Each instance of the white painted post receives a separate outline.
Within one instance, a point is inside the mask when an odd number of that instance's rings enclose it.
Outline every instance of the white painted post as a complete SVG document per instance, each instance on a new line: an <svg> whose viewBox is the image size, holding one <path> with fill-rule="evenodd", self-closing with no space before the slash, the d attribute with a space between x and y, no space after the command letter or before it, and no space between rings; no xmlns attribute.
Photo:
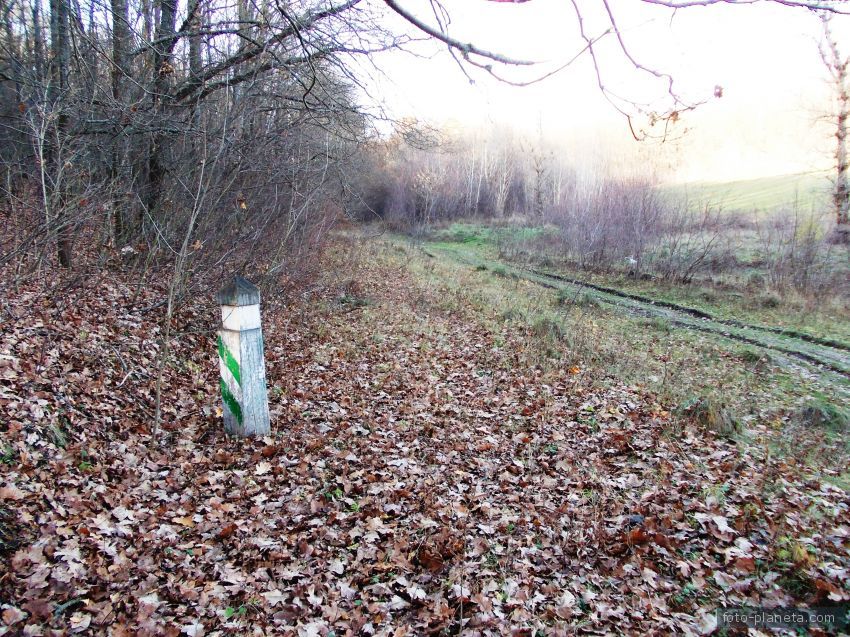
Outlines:
<svg viewBox="0 0 850 637"><path fill-rule="evenodd" d="M217 294L217 299L221 305L222 327L218 335L218 349L220 365L220 380L225 428L228 433L241 437L264 435L270 432L270 425L260 312L260 293L258 288L242 277L237 276Z"/></svg>

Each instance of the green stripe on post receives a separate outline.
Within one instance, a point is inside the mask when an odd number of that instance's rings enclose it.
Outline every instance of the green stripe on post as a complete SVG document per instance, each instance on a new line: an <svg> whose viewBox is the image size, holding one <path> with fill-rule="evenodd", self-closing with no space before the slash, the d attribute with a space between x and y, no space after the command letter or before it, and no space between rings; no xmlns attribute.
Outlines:
<svg viewBox="0 0 850 637"><path fill-rule="evenodd" d="M220 385L223 401L227 407L234 416L239 424L243 425L243 417L242 410L237 400L231 392L224 379L220 378Z"/></svg>
<svg viewBox="0 0 850 637"><path fill-rule="evenodd" d="M237 384L241 386L241 373L239 364L234 357L223 341L223 340L220 334L218 337L218 344L219 356L233 376Z"/></svg>
<svg viewBox="0 0 850 637"><path fill-rule="evenodd" d="M270 432L270 419L260 315L260 292L258 288L242 277L237 275L216 295L221 311L222 326L217 338L224 427L228 434L243 437L263 436Z"/></svg>

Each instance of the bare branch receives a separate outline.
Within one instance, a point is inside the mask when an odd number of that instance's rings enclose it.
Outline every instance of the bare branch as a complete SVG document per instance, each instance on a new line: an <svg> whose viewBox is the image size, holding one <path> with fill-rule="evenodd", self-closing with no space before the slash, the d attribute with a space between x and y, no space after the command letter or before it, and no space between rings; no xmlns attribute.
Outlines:
<svg viewBox="0 0 850 637"><path fill-rule="evenodd" d="M507 65L524 66L534 65L534 62L514 59L500 54L482 49L471 43L465 43L451 37L444 32L425 23L403 8L394 0L384 0L385 4L391 9L415 27L432 37L442 42L451 48L460 51L467 60L469 55L474 55Z"/></svg>

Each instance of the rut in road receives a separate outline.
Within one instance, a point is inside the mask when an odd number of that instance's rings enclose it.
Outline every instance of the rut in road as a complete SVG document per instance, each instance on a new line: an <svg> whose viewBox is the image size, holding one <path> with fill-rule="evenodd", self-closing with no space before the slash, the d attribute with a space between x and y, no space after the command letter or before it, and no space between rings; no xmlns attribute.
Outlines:
<svg viewBox="0 0 850 637"><path fill-rule="evenodd" d="M822 338L795 330L787 330L771 326L753 325L733 319L721 319L701 310L625 292L569 277L536 269L512 265L499 261L483 259L477 256L471 258L456 251L436 248L442 253L473 268L483 266L492 271L497 267L525 280L550 289L574 290L577 294L582 291L599 301L637 315L663 318L675 326L754 346L772 352L786 363L801 361L815 368L820 373L836 374L845 379L850 379L850 346L841 342Z"/></svg>
<svg viewBox="0 0 850 637"><path fill-rule="evenodd" d="M734 319L724 319L716 317L702 310L697 309L662 300L626 292L616 289L540 270L528 269L528 271L536 275L554 279L583 287L587 287L597 291L685 313L691 316L738 328L750 329L798 339L806 342L829 347L850 352L850 345L831 339L826 339L792 329L750 324Z"/></svg>
<svg viewBox="0 0 850 637"><path fill-rule="evenodd" d="M676 326L722 337L788 355L850 379L850 353L847 346L838 342L820 338L797 331L788 331L768 326L751 325L732 319L718 319L702 311L594 285L587 282L533 270L526 270L536 276L555 280L577 288L587 288L601 301L647 316L663 317Z"/></svg>

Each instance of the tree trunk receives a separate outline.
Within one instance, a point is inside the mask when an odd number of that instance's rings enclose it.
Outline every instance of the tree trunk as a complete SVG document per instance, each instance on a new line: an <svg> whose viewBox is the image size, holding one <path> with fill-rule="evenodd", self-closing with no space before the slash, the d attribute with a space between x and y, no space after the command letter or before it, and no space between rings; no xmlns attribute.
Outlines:
<svg viewBox="0 0 850 637"><path fill-rule="evenodd" d="M200 0L190 0L189 9L190 32L188 49L189 59L189 81L194 82L200 81L201 75L203 69L202 56L202 37L198 34L201 30L203 22L201 12ZM196 129L199 123L198 110L198 103L196 99L191 105L191 115L190 119L192 128ZM192 140L193 148L195 148L195 137L193 136Z"/></svg>
<svg viewBox="0 0 850 637"><path fill-rule="evenodd" d="M154 129L148 149L147 180L143 195L144 206L150 215L154 213L160 201L165 171L163 155L163 145L165 138L162 128L162 113L170 76L174 71L171 61L175 37L176 9L177 0L159 0L159 21L154 39L152 98L153 102Z"/></svg>
<svg viewBox="0 0 850 637"><path fill-rule="evenodd" d="M4 8L2 20L5 32L6 42L5 47L9 55L9 64L11 68L11 73L15 91L15 99L19 104L23 101L21 81L22 67L20 51L16 41L12 24L12 5L10 4Z"/></svg>
<svg viewBox="0 0 850 637"><path fill-rule="evenodd" d="M191 79L196 80L201 77L202 68L201 47L202 41L202 37L198 34L201 28L202 22L199 0L195 0L191 5L191 34L189 40L189 70Z"/></svg>
<svg viewBox="0 0 850 637"><path fill-rule="evenodd" d="M130 192L132 177L129 160L129 141L123 130L129 117L127 96L128 86L127 78L131 77L131 67L129 53L131 38L127 0L111 0L113 29L112 36L113 61L112 72L112 95L116 112L116 144L113 150L112 165L112 175L116 192L113 198L112 223L113 244L119 248L126 236L126 222L130 199Z"/></svg>
<svg viewBox="0 0 850 637"><path fill-rule="evenodd" d="M821 17L824 33L824 42L820 49L821 57L831 76L835 87L837 102L836 125L836 172L833 193L833 206L836 217L836 235L840 241L850 241L850 220L847 215L850 210L850 191L848 185L847 123L850 115L850 87L848 87L848 66L850 58L842 57L837 42L830 28L831 15L822 12Z"/></svg>
<svg viewBox="0 0 850 637"><path fill-rule="evenodd" d="M44 65L45 55L40 12L40 2L32 2L32 9L33 31L34 65L36 79L40 85L44 77Z"/></svg>
<svg viewBox="0 0 850 637"><path fill-rule="evenodd" d="M48 91L48 100L55 119L55 133L49 145L49 165L53 172L53 182L51 198L54 208L53 223L55 228L57 244L57 255L60 265L65 268L72 267L72 231L66 209L64 191L64 160L61 156L62 145L66 138L68 118L65 102L68 98L70 53L68 24L69 18L67 0L50 0L51 49L51 79Z"/></svg>
<svg viewBox="0 0 850 637"><path fill-rule="evenodd" d="M839 112L837 118L837 126L836 135L837 143L836 156L837 168L836 181L833 196L833 201L836 213L836 222L840 230L847 232L850 228L846 228L850 222L848 215L850 208L850 192L848 188L848 159L846 142L848 113L850 109L850 100L846 88L839 94ZM841 68L841 78L842 86L846 87L846 66Z"/></svg>

